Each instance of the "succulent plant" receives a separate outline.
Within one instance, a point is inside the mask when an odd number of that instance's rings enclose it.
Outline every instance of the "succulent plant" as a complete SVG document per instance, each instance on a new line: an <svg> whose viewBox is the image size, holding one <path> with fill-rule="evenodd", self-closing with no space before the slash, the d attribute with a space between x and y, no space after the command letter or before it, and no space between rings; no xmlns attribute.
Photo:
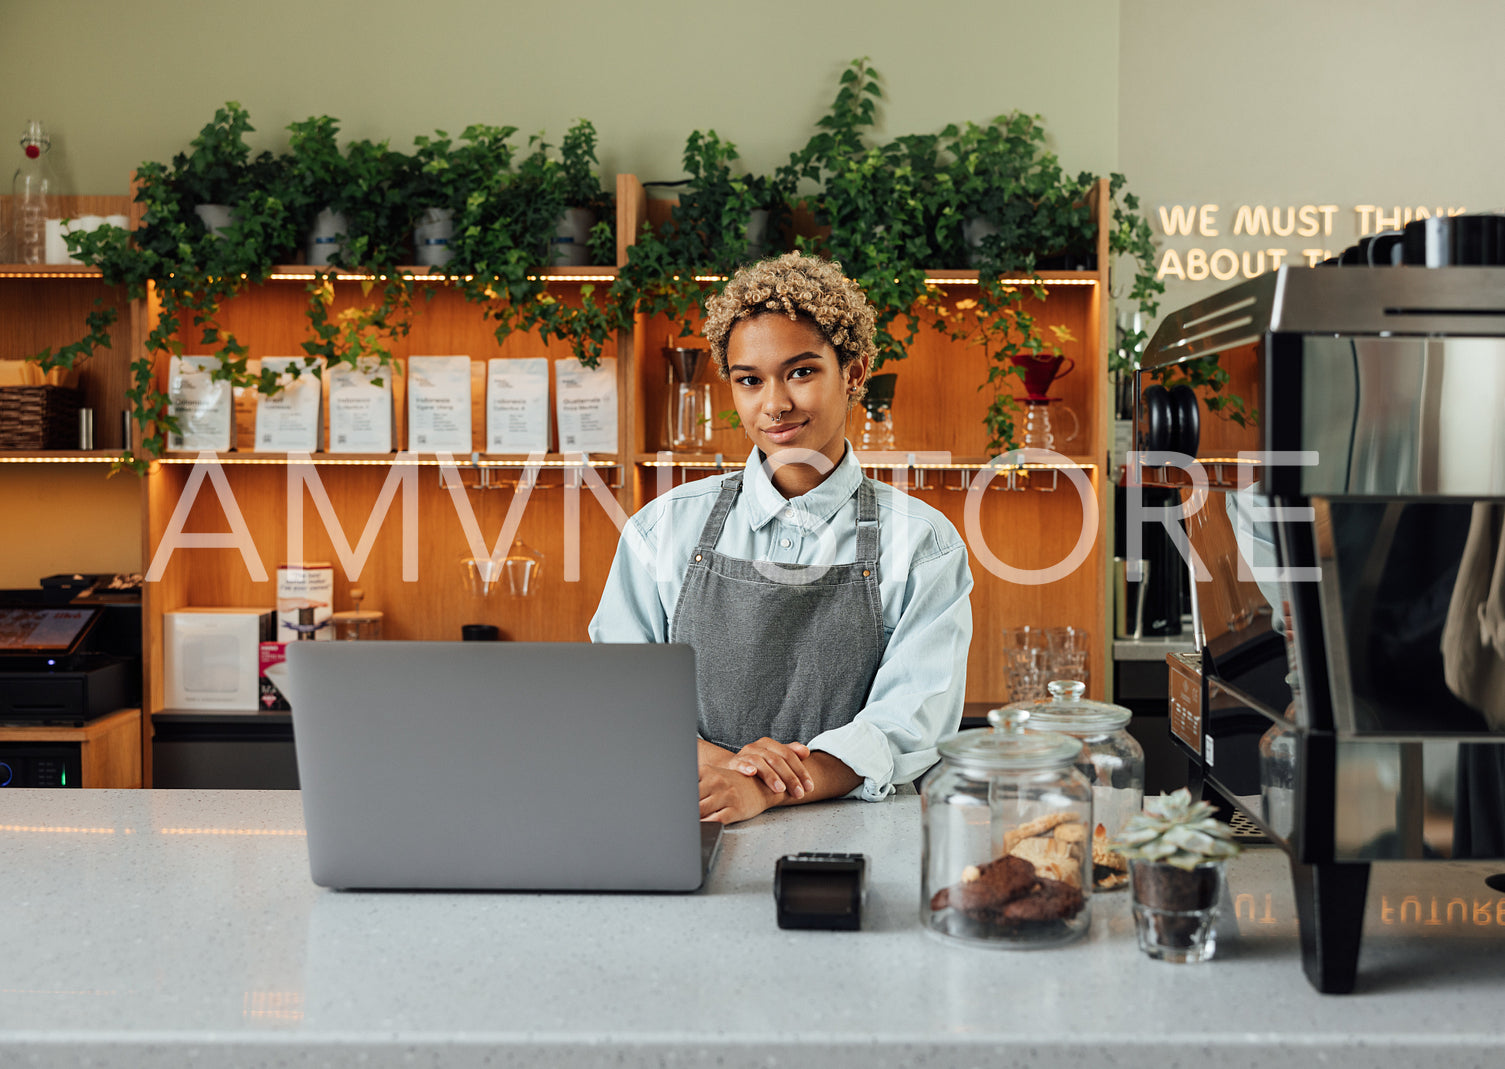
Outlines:
<svg viewBox="0 0 1505 1069"><path fill-rule="evenodd" d="M1229 825L1214 818L1215 807L1206 801L1193 801L1189 789L1183 788L1169 794L1161 794L1158 799L1145 800L1144 811L1126 821L1112 847L1127 858L1168 864L1189 871L1202 863L1234 857L1242 850Z"/></svg>

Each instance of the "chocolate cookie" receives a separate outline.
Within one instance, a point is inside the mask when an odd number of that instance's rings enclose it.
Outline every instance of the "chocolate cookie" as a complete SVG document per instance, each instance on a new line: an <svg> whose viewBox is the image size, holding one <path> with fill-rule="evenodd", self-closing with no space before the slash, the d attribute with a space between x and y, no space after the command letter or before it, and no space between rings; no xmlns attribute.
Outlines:
<svg viewBox="0 0 1505 1069"><path fill-rule="evenodd" d="M1071 884L1041 876L1029 894L1010 901L1001 909L1001 920L1010 923L1024 923L1070 919L1082 909L1085 901L1082 892Z"/></svg>
<svg viewBox="0 0 1505 1069"><path fill-rule="evenodd" d="M963 881L950 889L949 905L964 911L981 913L992 911L1017 898L1030 892L1036 881L1034 866L1024 859L1008 855L964 872Z"/></svg>

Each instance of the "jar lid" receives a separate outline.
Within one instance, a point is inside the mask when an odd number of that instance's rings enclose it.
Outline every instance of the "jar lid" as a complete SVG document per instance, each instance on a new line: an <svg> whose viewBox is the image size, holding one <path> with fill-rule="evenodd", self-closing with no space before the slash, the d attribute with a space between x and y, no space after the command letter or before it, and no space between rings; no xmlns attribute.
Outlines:
<svg viewBox="0 0 1505 1069"><path fill-rule="evenodd" d="M1029 729L1068 732L1075 734L1097 734L1121 730L1131 721L1131 710L1119 705L1091 700L1084 697L1086 684L1073 680L1059 680L1048 683L1047 687L1052 700L1011 707L1006 712L1016 708L1026 710L1030 713Z"/></svg>
<svg viewBox="0 0 1505 1069"><path fill-rule="evenodd" d="M1021 771L1070 766L1081 756L1082 741L1067 736L1040 731L1026 731L1026 723L1033 716L1032 709L992 709L987 716L992 728L963 731L942 740L938 746L939 754L953 763L986 770Z"/></svg>
<svg viewBox="0 0 1505 1069"><path fill-rule="evenodd" d="M352 610L333 613L331 618L336 621L347 622L364 622L379 621L383 619L383 612L375 610Z"/></svg>

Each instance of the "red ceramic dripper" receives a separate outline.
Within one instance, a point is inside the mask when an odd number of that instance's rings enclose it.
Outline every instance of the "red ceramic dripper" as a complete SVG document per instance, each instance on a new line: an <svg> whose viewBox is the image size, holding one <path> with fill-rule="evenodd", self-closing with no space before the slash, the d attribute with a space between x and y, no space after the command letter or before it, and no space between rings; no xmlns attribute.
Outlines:
<svg viewBox="0 0 1505 1069"><path fill-rule="evenodd" d="M1074 361L1058 354L1022 354L1011 357L1012 362L1023 369L1024 382L1027 396L1033 399L1046 399L1052 383L1055 379L1068 373L1074 366Z"/></svg>

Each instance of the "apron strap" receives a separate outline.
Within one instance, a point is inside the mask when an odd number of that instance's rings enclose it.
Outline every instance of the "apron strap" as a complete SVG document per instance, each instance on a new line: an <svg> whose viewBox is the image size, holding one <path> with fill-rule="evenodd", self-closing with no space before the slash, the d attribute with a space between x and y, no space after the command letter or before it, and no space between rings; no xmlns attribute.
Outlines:
<svg viewBox="0 0 1505 1069"><path fill-rule="evenodd" d="M867 567L876 572L879 555L879 538L878 509L875 492L868 480L864 478L858 487L857 504L857 537L856 562Z"/></svg>
<svg viewBox="0 0 1505 1069"><path fill-rule="evenodd" d="M720 493L711 513L703 527L695 552L699 554L712 553L718 543L727 518L741 488L743 477L743 472L738 472L723 481Z"/></svg>

